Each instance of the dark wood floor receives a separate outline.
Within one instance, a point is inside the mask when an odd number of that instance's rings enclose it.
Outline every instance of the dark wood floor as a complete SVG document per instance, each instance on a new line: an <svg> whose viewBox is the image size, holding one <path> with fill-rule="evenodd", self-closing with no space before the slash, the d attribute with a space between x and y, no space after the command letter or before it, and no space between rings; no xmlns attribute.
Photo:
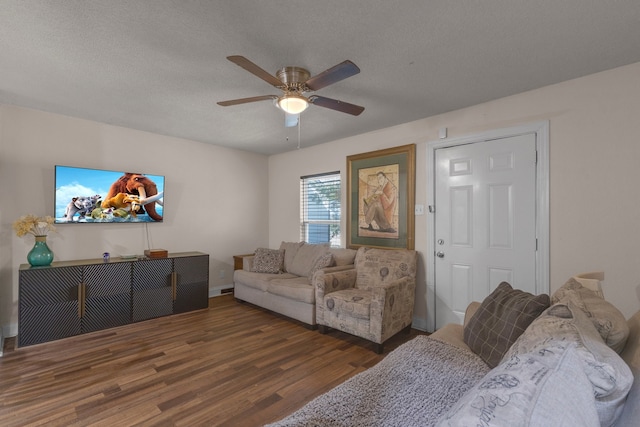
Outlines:
<svg viewBox="0 0 640 427"><path fill-rule="evenodd" d="M6 340L4 357L0 359L0 426L44 425L49 426L259 426L282 418L313 398L380 361L388 352L420 332L413 330L410 335L400 334L388 341L383 355L374 354L372 343L335 331L323 335L294 322L247 304L236 303L231 294L210 299L210 309L142 322L127 326L14 350L14 339Z"/></svg>

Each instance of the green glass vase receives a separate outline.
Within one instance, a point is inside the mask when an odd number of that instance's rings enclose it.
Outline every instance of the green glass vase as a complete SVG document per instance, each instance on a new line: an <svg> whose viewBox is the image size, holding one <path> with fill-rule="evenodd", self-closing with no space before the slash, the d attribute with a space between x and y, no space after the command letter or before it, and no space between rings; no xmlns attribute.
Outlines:
<svg viewBox="0 0 640 427"><path fill-rule="evenodd" d="M46 242L46 236L36 236L35 239L36 239L34 247L30 251L27 256L28 263L32 266L47 266L51 264L54 258L54 254L48 246Z"/></svg>

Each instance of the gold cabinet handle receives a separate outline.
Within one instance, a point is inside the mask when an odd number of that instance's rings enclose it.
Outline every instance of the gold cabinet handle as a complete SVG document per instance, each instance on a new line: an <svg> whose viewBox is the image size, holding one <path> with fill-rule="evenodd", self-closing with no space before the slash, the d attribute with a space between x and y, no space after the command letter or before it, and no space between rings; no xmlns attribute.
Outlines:
<svg viewBox="0 0 640 427"><path fill-rule="evenodd" d="M80 318L84 317L85 311L85 301L86 285L85 283L81 283L79 284L78 285L78 317Z"/></svg>
<svg viewBox="0 0 640 427"><path fill-rule="evenodd" d="M86 316L85 315L86 305L86 284L84 283L82 283L82 317Z"/></svg>
<svg viewBox="0 0 640 427"><path fill-rule="evenodd" d="M172 271L171 276L172 296L173 301L175 301L177 298L177 273Z"/></svg>

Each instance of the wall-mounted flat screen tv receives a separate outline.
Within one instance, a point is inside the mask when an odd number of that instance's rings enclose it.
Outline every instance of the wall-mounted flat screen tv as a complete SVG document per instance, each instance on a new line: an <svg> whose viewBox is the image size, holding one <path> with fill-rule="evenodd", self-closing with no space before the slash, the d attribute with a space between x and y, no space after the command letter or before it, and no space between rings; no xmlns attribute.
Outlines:
<svg viewBox="0 0 640 427"><path fill-rule="evenodd" d="M59 224L66 223L120 223L163 222L165 176L139 173L103 170L55 165L55 222Z"/></svg>

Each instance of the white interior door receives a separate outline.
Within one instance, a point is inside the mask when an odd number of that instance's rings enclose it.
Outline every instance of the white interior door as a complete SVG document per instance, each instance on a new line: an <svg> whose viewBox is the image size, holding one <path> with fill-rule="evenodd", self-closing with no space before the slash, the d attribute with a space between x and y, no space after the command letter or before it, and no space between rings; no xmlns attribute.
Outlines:
<svg viewBox="0 0 640 427"><path fill-rule="evenodd" d="M450 322L461 323L467 306L472 301L481 301L503 281L508 282L514 287L536 294L536 134L520 135L443 148L435 149L435 208L434 257L436 306L435 311L436 329Z"/></svg>

